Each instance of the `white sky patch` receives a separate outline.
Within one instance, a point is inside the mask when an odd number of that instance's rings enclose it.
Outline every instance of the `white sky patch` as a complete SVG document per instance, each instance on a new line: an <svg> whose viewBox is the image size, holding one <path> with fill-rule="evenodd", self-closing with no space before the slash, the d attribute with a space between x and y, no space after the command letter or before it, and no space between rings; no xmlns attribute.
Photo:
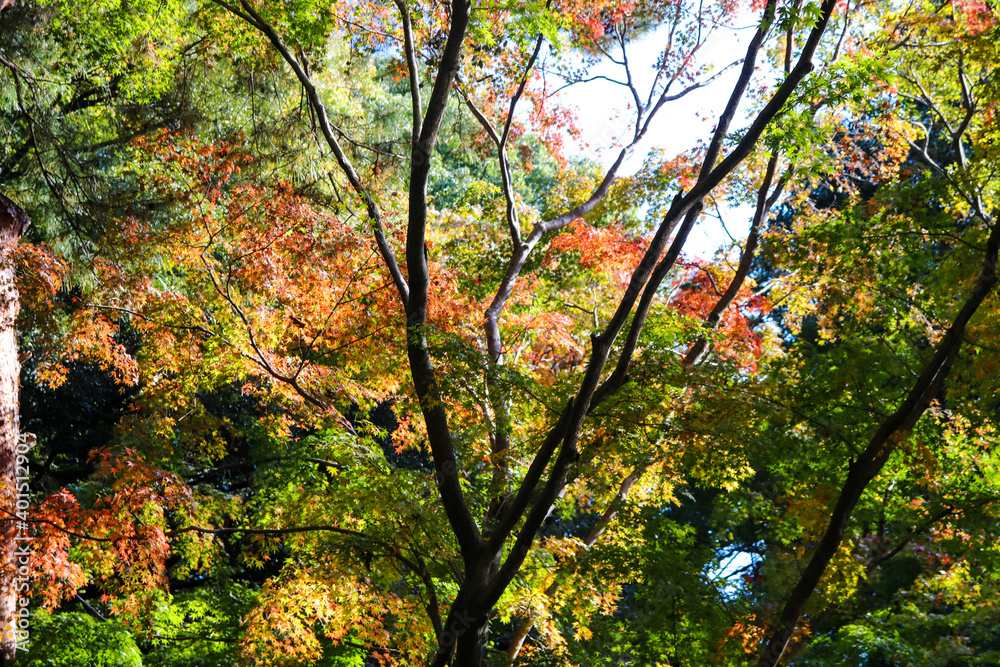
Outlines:
<svg viewBox="0 0 1000 667"><path fill-rule="evenodd" d="M708 85L664 106L651 123L648 134L624 164L620 176L631 175L640 169L644 160L652 149L661 149L672 155L687 151L701 142L707 142L715 126L715 120L726 104L739 73L739 66L729 69ZM560 101L576 110L583 133L583 153L608 168L615 160L623 144L628 142L633 131L628 122L634 118L634 104L627 87L602 79L570 86L560 93ZM743 206L721 211L725 228L714 215L705 216L692 232L684 249L689 257L710 258L718 248L731 242L730 234L741 242L748 230L753 207ZM747 14L739 16L735 24L748 27L719 29L702 48L699 61L710 66L709 76L743 57L755 30L757 17ZM654 67L665 40L665 29L651 33L629 45L628 56L634 82L640 95L647 95L655 74ZM591 68L587 75L624 80L624 67L606 61ZM734 129L749 123L742 107L733 125Z"/></svg>
<svg viewBox="0 0 1000 667"><path fill-rule="evenodd" d="M755 555L748 552L736 551L722 561L716 570L709 572L709 577L725 592L729 594L735 593L741 587L743 575L748 573L756 561Z"/></svg>

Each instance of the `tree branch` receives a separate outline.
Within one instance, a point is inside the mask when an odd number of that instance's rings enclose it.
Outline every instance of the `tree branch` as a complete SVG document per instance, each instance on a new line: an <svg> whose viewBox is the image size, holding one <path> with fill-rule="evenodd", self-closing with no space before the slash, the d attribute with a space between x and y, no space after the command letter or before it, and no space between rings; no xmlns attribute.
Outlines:
<svg viewBox="0 0 1000 667"><path fill-rule="evenodd" d="M325 107L307 71L286 45L271 25L261 17L247 0L239 0L243 12L224 0L211 0L216 4L237 16L251 25L264 35L288 64L298 79L318 120L321 132L353 189L364 201L379 251L389 271L404 306L408 298L408 287L386 238L379 208L371 194L359 177L349 159L336 138Z"/></svg>
<svg viewBox="0 0 1000 667"><path fill-rule="evenodd" d="M409 78L411 98L412 128L411 142L415 142L420 135L422 126L422 106L419 82L419 72L416 60L413 40L411 16L405 0L394 0L401 15L404 39L404 51Z"/></svg>
<svg viewBox="0 0 1000 667"><path fill-rule="evenodd" d="M592 351L585 375L574 400L546 439L561 442L560 450L544 487L534 500L511 549L481 605L493 605L522 564L537 531L564 486L568 471L578 457L577 440L583 421L589 412L612 346L625 324L644 284L646 289L630 330L630 337L637 338L656 287L676 258L700 208L702 199L750 153L766 127L779 112L803 77L812 69L811 59L826 28L837 0L824 0L818 22L808 37L796 66L762 110L736 148L713 170L712 164L721 147L721 138L718 132L711 145L694 188L685 196L678 194L659 227L650 246L633 275L615 314L604 331L591 337ZM742 73L720 122L720 129L728 123L753 73L755 58L774 16L775 0L769 1L757 33L749 46ZM684 222L664 261L659 264L653 281L646 285L672 228L683 217ZM544 444L531 466L538 464L540 459L547 461L552 455ZM491 536L491 544L505 540L506 536L499 531ZM605 382L608 396L617 388ZM622 357L630 356L623 350Z"/></svg>
<svg viewBox="0 0 1000 667"><path fill-rule="evenodd" d="M711 330L717 326L722 314L735 300L749 273L759 239L760 225L780 195L790 175L790 171L786 172L780 179L773 192L768 196L777 165L777 153L773 152L767 166L763 183L758 191L757 204L747 239L743 249L737 269L727 289L704 320L704 328ZM697 339L683 359L682 364L689 367L697 362L707 347L707 337L703 335Z"/></svg>
<svg viewBox="0 0 1000 667"><path fill-rule="evenodd" d="M451 88L460 65L461 48L469 25L471 6L469 0L453 0L449 31L418 140L412 143L406 251L410 290L406 305L407 323L407 350L411 374L425 423L443 505L468 567L477 559L483 545L481 534L468 506L460 483L459 468L445 408L427 346L426 325L429 279L425 241L427 222L427 186L430 170L430 160L444 114Z"/></svg>
<svg viewBox="0 0 1000 667"><path fill-rule="evenodd" d="M866 448L850 466L826 530L802 575L789 595L773 632L757 663L757 667L773 667L777 665L786 649L805 606L839 547L850 516L870 481L881 471L891 455L923 414L946 378L961 348L966 326L995 285L998 254L1000 250L1000 223L992 222L986 251L975 286L938 345L932 357L898 409L881 423Z"/></svg>

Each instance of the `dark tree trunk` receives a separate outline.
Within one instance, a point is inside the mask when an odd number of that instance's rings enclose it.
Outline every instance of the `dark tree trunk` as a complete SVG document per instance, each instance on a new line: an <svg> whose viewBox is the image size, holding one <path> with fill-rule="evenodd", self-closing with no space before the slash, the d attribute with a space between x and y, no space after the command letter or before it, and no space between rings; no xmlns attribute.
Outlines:
<svg viewBox="0 0 1000 667"><path fill-rule="evenodd" d="M488 617L482 617L473 621L473 625L466 630L458 639L457 645L455 667L482 667L485 663L489 637Z"/></svg>
<svg viewBox="0 0 1000 667"><path fill-rule="evenodd" d="M489 639L489 621L493 605L489 591L496 583L500 562L500 553L482 552L478 557L467 562L466 576L444 624L443 632L439 638L438 650L431 662L431 667L483 667L486 661Z"/></svg>

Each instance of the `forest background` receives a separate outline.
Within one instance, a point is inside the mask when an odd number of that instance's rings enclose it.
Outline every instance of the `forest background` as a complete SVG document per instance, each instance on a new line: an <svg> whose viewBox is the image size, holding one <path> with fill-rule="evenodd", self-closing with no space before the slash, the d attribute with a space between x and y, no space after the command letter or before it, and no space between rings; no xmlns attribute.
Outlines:
<svg viewBox="0 0 1000 667"><path fill-rule="evenodd" d="M979 0L873 2L868 0L440 2L0 0L0 229L0 467L6 516L0 538L0 663L24 665L865 665L993 665L1000 659L998 386L997 181L1000 153L997 8ZM600 81L620 88L616 159L600 166L579 137L593 136L558 94ZM681 152L651 151L634 174L620 167L652 131L676 131L674 103L722 81L719 109L703 109L705 133ZM747 233L709 259L683 252L699 219L750 210ZM705 64L705 44L750 19L744 50L733 63ZM662 43L652 71L636 72L634 48L652 35ZM20 610L31 612L18 647Z"/></svg>

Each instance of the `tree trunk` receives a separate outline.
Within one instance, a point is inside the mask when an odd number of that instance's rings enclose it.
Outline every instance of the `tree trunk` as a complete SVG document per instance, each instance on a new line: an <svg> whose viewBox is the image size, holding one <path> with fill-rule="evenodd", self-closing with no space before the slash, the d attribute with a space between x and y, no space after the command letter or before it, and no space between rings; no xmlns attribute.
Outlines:
<svg viewBox="0 0 1000 667"><path fill-rule="evenodd" d="M14 580L17 574L17 566L15 550L18 527L15 519L17 492L17 449L19 437L19 382L20 364L18 356L15 325L20 306L15 281L14 249L28 223L27 217L21 209L4 196L0 194L0 510L0 576L0 664L4 667L13 664L17 643L15 635L17 600Z"/></svg>
<svg viewBox="0 0 1000 667"><path fill-rule="evenodd" d="M481 667L485 664L486 654L489 638L489 628L488 617L482 617L475 620L472 626L465 631L458 639L457 646L455 667Z"/></svg>
<svg viewBox="0 0 1000 667"><path fill-rule="evenodd" d="M430 667L484 667L489 637L489 614L475 614L476 600L481 598L483 593L467 593L470 589L463 586L455 600L444 625L444 631L439 638L438 649L430 663Z"/></svg>
<svg viewBox="0 0 1000 667"><path fill-rule="evenodd" d="M445 621L443 632L438 639L438 649L430 663L430 667L483 667L486 663L489 640L489 622L493 604L487 603L490 586L496 582L500 561L500 553L484 552L466 562L466 576Z"/></svg>

